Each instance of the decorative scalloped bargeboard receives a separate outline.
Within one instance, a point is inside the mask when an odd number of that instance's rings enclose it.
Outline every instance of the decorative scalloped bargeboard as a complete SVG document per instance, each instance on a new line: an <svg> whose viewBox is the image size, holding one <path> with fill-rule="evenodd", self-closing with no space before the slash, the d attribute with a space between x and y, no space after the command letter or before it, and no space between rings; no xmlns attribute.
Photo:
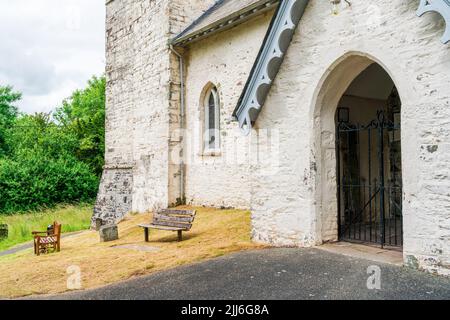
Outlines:
<svg viewBox="0 0 450 320"><path fill-rule="evenodd" d="M256 62L247 81L246 85L235 110L233 116L239 123L241 129L245 135L249 134L260 112L269 93L272 84L278 72L291 41L294 33L303 15L309 0L282 0L280 3L262 46ZM420 6L417 13L419 17L429 12L436 12L442 15L446 23L446 30L441 40L445 44L450 42L450 0L421 0Z"/></svg>
<svg viewBox="0 0 450 320"><path fill-rule="evenodd" d="M450 0L421 0L419 10L418 8L417 15L420 17L429 12L436 12L440 14L444 18L446 25L446 29L444 35L441 40L445 44L450 43Z"/></svg>
<svg viewBox="0 0 450 320"><path fill-rule="evenodd" d="M309 0L283 0L280 3L276 13L272 21L256 62L247 81L246 85L237 107L233 115L238 121L240 127L246 136L251 132L252 127L258 116L270 90L272 84L279 70L287 50L292 40L293 35L303 15Z"/></svg>

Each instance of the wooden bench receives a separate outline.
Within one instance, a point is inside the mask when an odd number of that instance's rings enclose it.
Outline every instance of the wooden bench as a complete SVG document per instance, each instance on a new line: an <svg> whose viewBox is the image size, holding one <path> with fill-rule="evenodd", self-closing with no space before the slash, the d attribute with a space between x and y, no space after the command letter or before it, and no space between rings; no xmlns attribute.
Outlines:
<svg viewBox="0 0 450 320"><path fill-rule="evenodd" d="M182 232L186 232L191 230L196 215L196 211L186 210L160 210L154 214L152 224L142 224L138 226L144 228L145 236L145 242L149 242L149 229L154 229L166 231L173 231L178 233L178 241L182 241Z"/></svg>

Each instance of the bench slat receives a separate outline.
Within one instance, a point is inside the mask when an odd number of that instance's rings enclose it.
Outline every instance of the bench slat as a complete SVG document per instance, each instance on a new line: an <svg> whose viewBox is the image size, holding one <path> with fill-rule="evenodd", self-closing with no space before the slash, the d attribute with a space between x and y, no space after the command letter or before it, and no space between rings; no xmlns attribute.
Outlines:
<svg viewBox="0 0 450 320"><path fill-rule="evenodd" d="M187 223L192 223L194 219L194 216L188 217L190 216L174 216L162 214L161 214L158 213L153 216L154 219L170 221L174 222Z"/></svg>
<svg viewBox="0 0 450 320"><path fill-rule="evenodd" d="M181 216L194 216L196 215L196 211L194 210L175 210L166 209L158 211L158 214L178 215Z"/></svg>
<svg viewBox="0 0 450 320"><path fill-rule="evenodd" d="M154 219L152 223L152 225L164 226L167 227L180 228L186 230L190 230L192 226L192 224L181 223L169 221L164 220Z"/></svg>

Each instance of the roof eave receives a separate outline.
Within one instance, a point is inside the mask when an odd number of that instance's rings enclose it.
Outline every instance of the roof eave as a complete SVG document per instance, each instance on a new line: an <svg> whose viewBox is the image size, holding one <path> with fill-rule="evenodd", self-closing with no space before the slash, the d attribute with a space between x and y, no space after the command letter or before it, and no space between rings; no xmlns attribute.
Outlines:
<svg viewBox="0 0 450 320"><path fill-rule="evenodd" d="M193 43L211 36L219 32L221 32L243 23L253 18L271 10L276 7L280 0L261 0L242 9L212 23L194 32L188 32L184 31L171 40L169 41L172 46L184 47ZM192 24L191 26L186 29L192 28Z"/></svg>

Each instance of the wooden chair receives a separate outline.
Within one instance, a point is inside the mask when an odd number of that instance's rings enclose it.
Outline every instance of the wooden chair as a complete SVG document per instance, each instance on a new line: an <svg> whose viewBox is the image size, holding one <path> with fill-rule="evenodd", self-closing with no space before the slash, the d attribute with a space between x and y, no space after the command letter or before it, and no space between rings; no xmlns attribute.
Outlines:
<svg viewBox="0 0 450 320"><path fill-rule="evenodd" d="M55 252L60 252L61 234L61 229L62 225L56 222L54 222L52 230L43 232L36 231L32 232L34 239L34 248L35 254L39 256L42 253L47 254L51 248Z"/></svg>
<svg viewBox="0 0 450 320"><path fill-rule="evenodd" d="M186 232L191 230L196 215L196 211L184 210L161 210L154 214L152 224L142 224L138 226L144 228L145 234L145 241L149 243L149 229L155 229L167 231L174 231L178 233L178 241L182 241L182 232Z"/></svg>

